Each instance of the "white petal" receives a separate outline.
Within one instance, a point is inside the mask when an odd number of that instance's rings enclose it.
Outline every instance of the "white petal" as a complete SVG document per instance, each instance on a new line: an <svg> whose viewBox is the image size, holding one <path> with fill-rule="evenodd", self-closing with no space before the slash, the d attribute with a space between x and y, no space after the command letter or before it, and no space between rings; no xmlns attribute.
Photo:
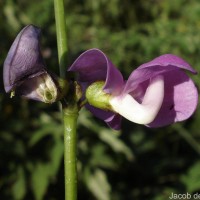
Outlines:
<svg viewBox="0 0 200 200"><path fill-rule="evenodd" d="M113 97L110 101L110 103L114 111L118 113L127 119L133 122L140 124L148 124L152 122L154 120L158 113L162 104L164 96L164 81L163 76L159 75L152 79L146 91L145 95L141 104L136 101L132 96L128 94L122 97Z"/></svg>

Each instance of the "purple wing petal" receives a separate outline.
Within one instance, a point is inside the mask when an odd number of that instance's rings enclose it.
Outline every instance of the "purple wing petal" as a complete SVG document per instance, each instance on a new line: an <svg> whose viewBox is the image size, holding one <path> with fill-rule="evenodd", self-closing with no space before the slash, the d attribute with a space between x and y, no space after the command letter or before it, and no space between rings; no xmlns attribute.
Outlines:
<svg viewBox="0 0 200 200"><path fill-rule="evenodd" d="M147 126L152 127L161 127L175 122L182 121L187 119L193 114L196 109L198 101L198 94L197 89L194 84L192 80L182 71L172 71L170 72L169 72L164 75L165 83L165 92L164 101L162 106L156 118L152 123Z"/></svg>
<svg viewBox="0 0 200 200"><path fill-rule="evenodd" d="M137 88L138 84L139 84L149 79L154 76L161 74L163 74L170 71L177 70L185 69L190 71L195 74L196 74L196 71L186 62L182 59L174 55L170 54L166 54L161 56L160 56L149 62L142 65L135 70L133 71L128 80L124 89L123 93L128 93L132 91Z"/></svg>
<svg viewBox="0 0 200 200"><path fill-rule="evenodd" d="M11 91L14 86L18 84L21 80L30 76L34 76L35 73L42 73L45 71L44 62L42 58L42 57L39 44L40 30L40 29L32 25L29 25L24 28L21 31L16 38L11 47L5 60L4 65L4 70L3 75L4 81L4 85L6 92L7 92Z"/></svg>
<svg viewBox="0 0 200 200"><path fill-rule="evenodd" d="M121 127L121 118L123 118L119 115L109 111L104 111L100 109L94 107L87 104L86 107L89 111L95 115L95 116L104 121L108 124L108 126L116 130L119 130Z"/></svg>
<svg viewBox="0 0 200 200"><path fill-rule="evenodd" d="M171 54L166 54L162 55L156 58L149 62L143 64L137 69L141 69L148 68L154 66L164 66L162 67L172 66L182 69L188 70L195 74L197 73L188 63L181 58L175 55Z"/></svg>
<svg viewBox="0 0 200 200"><path fill-rule="evenodd" d="M160 74L164 77L165 89L165 94L163 104L156 118L149 126L152 127L159 127L167 125L175 122L184 120L190 117L196 109L198 98L197 88L195 86L192 80L187 76L183 70L184 69L191 71L192 73L196 73L189 64L180 58L176 56L170 54L166 54L155 59L149 62L142 65L134 71L133 71L128 80L123 91L123 95L124 94L130 93L137 101L141 102L144 95L147 87L151 78Z"/></svg>
<svg viewBox="0 0 200 200"><path fill-rule="evenodd" d="M106 120L105 121L108 125L110 127L116 130L120 130L121 128L121 123L122 117L118 114L113 114L113 116L112 116Z"/></svg>
<svg viewBox="0 0 200 200"><path fill-rule="evenodd" d="M84 82L88 84L90 84L93 82L97 81L102 80L106 81L104 88L105 92L111 93L118 94L120 93L123 87L124 83L123 78L121 74L118 69L114 66L104 53L98 49L91 49L86 51L78 57L69 69L69 71L71 71L78 72L79 76L78 82Z"/></svg>

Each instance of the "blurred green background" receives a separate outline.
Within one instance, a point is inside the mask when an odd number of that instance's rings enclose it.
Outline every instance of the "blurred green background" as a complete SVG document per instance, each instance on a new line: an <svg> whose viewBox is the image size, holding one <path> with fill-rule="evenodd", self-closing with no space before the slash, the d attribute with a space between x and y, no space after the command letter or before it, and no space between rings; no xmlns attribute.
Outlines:
<svg viewBox="0 0 200 200"><path fill-rule="evenodd" d="M194 194L200 191L200 113L199 108L190 119L184 122L158 129L151 129L123 120L122 131L118 132L111 130L102 122L94 117L87 111L83 109L80 113L78 132L78 158L79 200L166 200L171 193L187 193ZM81 52L93 47L102 49L121 71L126 79L132 70L139 65L165 53L173 53L185 59L198 71L200 70L200 0L194 0L108 0L66 0L66 7L69 47L69 61L66 65L66 70ZM8 95L0 93L0 200L64 200L63 161L63 150L62 121L58 104L48 105L41 103L27 100L17 97L10 99ZM21 28L30 23L42 27L42 51L48 68L58 74L58 66L53 1L49 0L0 0L0 54L1 76L5 57L14 39ZM192 77L198 86L200 82L198 75ZM3 84L1 78L0 86L3 91Z"/></svg>

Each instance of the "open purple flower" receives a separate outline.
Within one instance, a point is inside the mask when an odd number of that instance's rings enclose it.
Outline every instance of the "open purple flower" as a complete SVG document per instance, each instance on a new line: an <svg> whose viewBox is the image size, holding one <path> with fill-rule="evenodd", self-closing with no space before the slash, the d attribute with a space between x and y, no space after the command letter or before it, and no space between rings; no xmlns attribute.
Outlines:
<svg viewBox="0 0 200 200"><path fill-rule="evenodd" d="M177 56L170 54L163 55L149 62L142 65L132 72L127 81L124 81L122 75L106 56L104 53L97 49L91 49L80 55L68 70L78 72L79 76L78 80L82 87L88 90L89 92L86 91L86 96L89 95L87 107L93 114L102 119L110 126L115 129L119 129L120 125L121 115L133 122L144 124L150 127L161 127L178 121L182 121L188 118L192 115L196 108L198 100L198 95L197 90L193 82L183 70L187 70L195 74L196 73L187 62ZM99 99L103 99L108 102L104 106L98 103ZM103 96L103 98L98 98L98 95ZM93 97L93 101L89 99Z"/></svg>
<svg viewBox="0 0 200 200"><path fill-rule="evenodd" d="M55 101L58 97L58 91L56 85L56 81L54 77L47 72L42 56L40 49L39 38L40 40L40 32L41 32L39 28L32 25L28 25L20 31L13 43L9 51L4 63L3 77L4 83L5 92L10 93L11 91L11 96L15 95L15 94L24 96L28 98L40 101L47 103L51 103Z"/></svg>

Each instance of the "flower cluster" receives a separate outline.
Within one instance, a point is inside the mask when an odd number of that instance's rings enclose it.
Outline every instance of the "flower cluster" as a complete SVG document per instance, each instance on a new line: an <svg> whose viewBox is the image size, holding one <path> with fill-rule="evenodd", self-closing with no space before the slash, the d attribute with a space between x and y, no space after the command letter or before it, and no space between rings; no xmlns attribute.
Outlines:
<svg viewBox="0 0 200 200"><path fill-rule="evenodd" d="M196 75L196 72L189 64L179 57L171 54L162 55L149 62L143 64L133 71L127 80L124 80L122 75L119 71L102 51L98 49L90 49L79 56L71 66L68 71L78 73L77 80L81 87L83 95L81 101L86 103L85 105L94 115L103 120L111 127L115 129L120 129L121 120L122 116L131 121L136 123L143 124L150 127L161 127L179 121L185 120L191 116L196 108L198 100L198 93L194 83L185 72L186 69ZM68 84L61 85L58 77L48 72L45 66L40 49L39 41L40 33L40 29L32 25L28 25L19 33L11 47L4 63L4 71L3 75L5 91L13 96L15 94L24 96L28 98L48 103L52 103L61 99L68 90Z"/></svg>

